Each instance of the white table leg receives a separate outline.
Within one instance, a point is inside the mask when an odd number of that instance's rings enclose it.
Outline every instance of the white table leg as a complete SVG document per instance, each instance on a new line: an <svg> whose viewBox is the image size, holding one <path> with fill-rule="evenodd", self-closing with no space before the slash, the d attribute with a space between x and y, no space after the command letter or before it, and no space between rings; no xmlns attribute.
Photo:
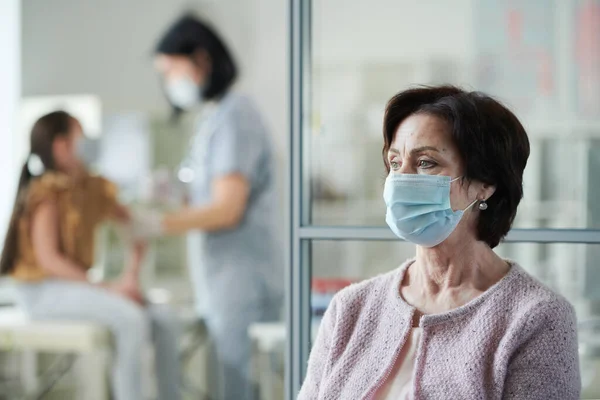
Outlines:
<svg viewBox="0 0 600 400"><path fill-rule="evenodd" d="M22 386L23 386L25 393L29 395L35 393L38 388L39 383L38 378L38 362L37 353L32 350L23 350L21 356L21 374L20 374Z"/></svg>
<svg viewBox="0 0 600 400"><path fill-rule="evenodd" d="M76 372L79 377L78 381L82 383L77 386L77 398L89 400L109 400L109 395L110 391L108 374L109 355L103 351L96 351L82 356L75 362L79 364Z"/></svg>

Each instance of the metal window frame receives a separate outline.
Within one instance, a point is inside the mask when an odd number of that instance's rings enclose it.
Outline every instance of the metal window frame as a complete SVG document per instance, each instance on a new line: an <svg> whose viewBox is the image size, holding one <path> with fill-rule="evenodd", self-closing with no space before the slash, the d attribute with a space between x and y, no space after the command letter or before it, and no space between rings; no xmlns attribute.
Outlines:
<svg viewBox="0 0 600 400"><path fill-rule="evenodd" d="M310 112L306 107L308 95L305 78L310 79L308 71L310 56L310 12L311 0L290 0L290 90L290 174L289 193L290 205L289 216L291 223L289 233L289 269L286 282L286 319L288 336L286 350L286 399L296 399L304 377L310 349L310 295L311 267L309 258L311 242L315 240L389 241L398 240L389 229L384 227L326 226L307 225L302 223L311 213L306 208L306 198L310 202L309 188L303 185L303 151L302 147L305 111ZM600 229L512 229L505 239L506 243L561 243L600 244Z"/></svg>
<svg viewBox="0 0 600 400"><path fill-rule="evenodd" d="M570 243L593 244L600 244L600 230L592 229L588 230L584 229L512 229L506 237L503 242L510 243ZM298 235L301 240L366 240L389 241L398 241L398 239L387 227L370 227L316 226L300 226L298 229Z"/></svg>
<svg viewBox="0 0 600 400"><path fill-rule="evenodd" d="M289 216L291 220L289 236L290 241L289 262L290 270L287 275L286 290L287 303L286 324L287 331L285 395L286 399L295 399L300 389L305 371L304 365L309 356L310 330L310 311L308 306L310 299L310 268L302 268L307 246L303 246L299 228L302 226L302 201L303 197L302 172L302 159L303 101L304 97L303 84L303 76L305 61L304 57L307 53L308 40L304 40L307 33L306 28L309 23L308 2L303 0L290 0L290 135L289 148L290 172L289 197L290 201Z"/></svg>

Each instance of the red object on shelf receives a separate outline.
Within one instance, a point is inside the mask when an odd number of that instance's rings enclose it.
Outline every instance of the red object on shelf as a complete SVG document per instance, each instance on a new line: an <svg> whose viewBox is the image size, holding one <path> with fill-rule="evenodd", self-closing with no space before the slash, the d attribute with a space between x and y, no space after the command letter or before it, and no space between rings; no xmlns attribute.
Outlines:
<svg viewBox="0 0 600 400"><path fill-rule="evenodd" d="M577 71L579 106L579 113L587 116L596 117L600 115L600 2L595 1L593 2L589 1L584 3L578 11L576 18L576 57L578 70Z"/></svg>
<svg viewBox="0 0 600 400"><path fill-rule="evenodd" d="M335 293L348 286L355 282L349 279L343 278L335 278L333 279L312 279L312 291L318 293Z"/></svg>

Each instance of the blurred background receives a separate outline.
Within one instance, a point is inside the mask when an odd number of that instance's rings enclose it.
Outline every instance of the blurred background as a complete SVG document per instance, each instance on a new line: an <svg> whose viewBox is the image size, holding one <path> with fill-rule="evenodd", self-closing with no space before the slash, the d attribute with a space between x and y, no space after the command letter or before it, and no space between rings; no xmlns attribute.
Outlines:
<svg viewBox="0 0 600 400"><path fill-rule="evenodd" d="M156 39L175 18L190 10L209 21L226 40L242 70L236 89L253 97L266 120L275 146L279 206L276 211L287 251L298 241L301 254L286 257L286 270L293 264L309 272L312 297L300 299L310 309L314 330L332 295L345 285L392 269L414 254L414 246L392 240L383 233L385 209L381 196L385 173L381 159L381 124L386 101L396 92L416 84L450 83L492 94L513 109L529 132L532 150L525 176L525 196L516 218L514 240L497 248L501 255L515 260L574 304L580 321L580 352L585 399L600 398L600 186L596 178L600 175L600 0L371 0L288 1L284 0L129 0L3 0L0 4L0 182L0 232L5 230L14 197L18 171L28 153L27 140L32 122L47 111L63 108L80 118L86 132L86 156L97 171L119 184L121 200L128 205L172 208L180 204L184 192L175 174L187 148L194 116L189 114L177 124L170 123L170 113L151 60ZM10 332L17 318L9 281L0 285L0 397L9 398L80 399L101 398L106 391L106 346L102 334L53 326L43 328L69 342L83 338L78 346L31 343L15 345ZM154 240L143 271L144 287L158 300L174 305L187 327L182 347L188 398L211 398L210 357L205 349L210 340L194 315L188 269L199 261L188 255L186 237ZM285 369L305 364L305 360L285 361L286 328L284 322L252 326L248 333L253 343L253 369L262 399L292 398L292 390L284 391ZM118 275L125 252L114 229L106 226L98 234L97 262L92 272L99 279ZM300 102L292 104L291 67L301 70ZM298 146L291 148L290 112L301 116ZM287 233L301 227L313 228L299 239ZM294 204L302 211L298 220L290 218ZM301 196L290 198L290 186L301 189ZM296 55L292 54L291 43L302 44ZM27 335L26 323L19 323L20 335ZM292 23L302 25L293 39ZM73 360L59 357L61 353L76 354ZM300 160L296 166L289 165L292 155ZM290 287L301 283L288 278ZM286 311L293 312L293 300Z"/></svg>

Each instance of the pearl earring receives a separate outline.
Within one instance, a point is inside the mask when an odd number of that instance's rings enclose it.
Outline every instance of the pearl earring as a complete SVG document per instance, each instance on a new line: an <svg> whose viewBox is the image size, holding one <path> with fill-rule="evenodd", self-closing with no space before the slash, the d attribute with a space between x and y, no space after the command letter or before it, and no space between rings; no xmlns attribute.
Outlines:
<svg viewBox="0 0 600 400"><path fill-rule="evenodd" d="M487 200L481 200L481 201L478 207L479 207L479 210L483 211L487 210L488 206L487 202L485 201Z"/></svg>

